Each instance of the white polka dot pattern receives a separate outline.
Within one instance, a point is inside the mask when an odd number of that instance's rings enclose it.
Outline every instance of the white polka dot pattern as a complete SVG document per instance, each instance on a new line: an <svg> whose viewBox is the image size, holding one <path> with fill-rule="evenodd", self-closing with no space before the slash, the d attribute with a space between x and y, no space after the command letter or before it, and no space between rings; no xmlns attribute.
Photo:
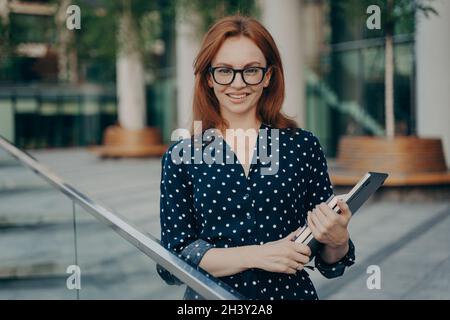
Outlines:
<svg viewBox="0 0 450 320"><path fill-rule="evenodd" d="M318 139L310 132L302 129L276 129L262 123L260 130L268 130L268 137L266 145L260 135L255 148L254 156L256 160L251 166L247 177L244 173L243 168L234 154L235 162L231 164L205 163L201 164L187 163L175 164L171 157L172 152L180 153L192 144L192 139L181 140L170 147L162 159L160 210L161 226L161 243L194 266L198 266L206 251L214 247L224 248L237 246L261 244L280 239L305 224L307 211L312 209L315 205L324 201L333 193L327 169L327 163ZM296 276L272 273L257 269L252 269L233 276L219 278L224 282L250 299L317 299L316 291L305 270L298 272ZM332 278L343 274L345 268L354 262L354 247L350 240L350 250L346 257L334 264L328 265L317 256L314 264L325 277ZM262 146L271 154L279 150L277 174L261 175L261 168L270 165L259 162L258 153ZM158 265L158 272L168 284L181 284L178 280ZM272 151L271 130L279 130L279 149ZM224 147L211 154L226 153L228 145L223 139L214 145ZM195 292L188 288L184 298L189 299L201 298ZM206 150L208 142L202 142L202 149Z"/></svg>

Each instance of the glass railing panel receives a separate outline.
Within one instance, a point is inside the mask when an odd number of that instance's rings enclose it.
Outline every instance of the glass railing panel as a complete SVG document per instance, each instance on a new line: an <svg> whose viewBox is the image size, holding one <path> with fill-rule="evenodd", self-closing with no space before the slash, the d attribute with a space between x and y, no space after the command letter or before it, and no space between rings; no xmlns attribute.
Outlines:
<svg viewBox="0 0 450 320"><path fill-rule="evenodd" d="M75 258L74 249L74 226L72 201L66 196L0 148L0 299L76 299L76 293L67 287L67 268L74 263Z"/></svg>
<svg viewBox="0 0 450 320"><path fill-rule="evenodd" d="M182 299L187 285L208 299L238 299L243 298L224 283L192 267L161 246L158 239L140 230L129 223L118 214L90 198L65 182L46 167L36 161L31 157L0 138L0 242L0 299ZM168 270L186 285L167 285L157 273L157 264Z"/></svg>
<svg viewBox="0 0 450 320"><path fill-rule="evenodd" d="M79 292L80 299L153 299L164 300L169 299L174 300L183 299L186 288L186 284L176 285L169 285L157 274L157 261L152 258L156 251L164 255L170 255L169 260L173 260L181 266L183 274L195 276L199 282L213 290L218 290L217 294L230 299L239 298L233 290L225 284L202 271L196 270L160 246L159 241L150 234L141 232L116 213L113 223L107 221L102 217L95 217L81 205L76 205L75 215L76 225L76 239L77 263L81 276L81 288ZM127 224L126 228L121 229L119 224Z"/></svg>
<svg viewBox="0 0 450 320"><path fill-rule="evenodd" d="M146 255L108 226L100 222L83 208L77 204L76 209L76 238L78 257L77 262L81 272L81 282L80 299L182 299L184 290L183 286L167 286L156 272L156 263Z"/></svg>

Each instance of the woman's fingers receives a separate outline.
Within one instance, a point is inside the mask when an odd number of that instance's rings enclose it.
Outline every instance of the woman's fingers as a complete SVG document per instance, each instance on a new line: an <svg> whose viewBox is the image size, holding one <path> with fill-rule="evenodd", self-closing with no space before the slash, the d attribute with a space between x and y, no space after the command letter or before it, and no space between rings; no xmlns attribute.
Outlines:
<svg viewBox="0 0 450 320"><path fill-rule="evenodd" d="M303 269L304 265L310 261L309 256L311 252L308 246L301 244L297 244L293 242L289 244L289 250L285 252L285 255L279 260L280 266L284 273L294 274L298 271Z"/></svg>
<svg viewBox="0 0 450 320"><path fill-rule="evenodd" d="M298 267L299 267L299 263L294 260L288 258L288 259L285 260L284 265L288 266L287 267L287 272L290 273L294 273L296 272Z"/></svg>
<svg viewBox="0 0 450 320"><path fill-rule="evenodd" d="M312 220L319 234L316 239L327 244L326 240L330 240L330 235L335 232L343 226L348 224L347 216L348 214L348 209L344 215L338 214L332 210L325 204L320 204L316 210L315 208Z"/></svg>
<svg viewBox="0 0 450 320"><path fill-rule="evenodd" d="M324 203L321 203L319 206L320 210L325 217L332 223L334 223L338 220L339 216L339 214L332 209L331 208L331 207Z"/></svg>
<svg viewBox="0 0 450 320"><path fill-rule="evenodd" d="M312 213L309 211L307 214L307 220L308 228L312 231L313 235L317 232L317 229L312 218Z"/></svg>
<svg viewBox="0 0 450 320"><path fill-rule="evenodd" d="M295 274L298 271L303 269L303 267L306 263L301 262L303 261L298 261L289 259L289 261L285 268L286 272L287 273L291 274ZM299 259L304 260L304 258L296 258Z"/></svg>
<svg viewBox="0 0 450 320"><path fill-rule="evenodd" d="M295 274L297 271L297 269L288 265L282 263L278 263L274 265L269 269L267 269L267 271L274 272L289 274Z"/></svg>
<svg viewBox="0 0 450 320"><path fill-rule="evenodd" d="M328 228L332 223L332 218L330 217L330 213L321 205L316 209L314 210L314 214L317 218L321 226L325 227L323 228ZM325 205L327 208L331 210L328 206Z"/></svg>
<svg viewBox="0 0 450 320"><path fill-rule="evenodd" d="M348 223L352 215L352 214L349 207L347 203L343 201L338 201L337 205L338 205L341 211L341 212L340 216L345 219L343 220Z"/></svg>
<svg viewBox="0 0 450 320"><path fill-rule="evenodd" d="M295 260L297 263L301 263L303 265L308 263L309 261L309 256L299 253L296 253L295 256Z"/></svg>
<svg viewBox="0 0 450 320"><path fill-rule="evenodd" d="M291 232L286 238L285 236L285 240L293 241L295 237L297 232L299 231L298 230Z"/></svg>
<svg viewBox="0 0 450 320"><path fill-rule="evenodd" d="M270 243L271 245L266 247L268 251L267 260L267 268L262 268L268 271L285 273L286 274L294 274L298 271L303 269L306 264L310 261L311 249L305 244L296 243L293 241L281 241L279 240L275 243ZM298 232L298 229L288 236L282 239L283 240L289 239L289 236Z"/></svg>
<svg viewBox="0 0 450 320"><path fill-rule="evenodd" d="M316 212L314 212L309 215L311 221L312 221L315 228L318 232L318 233L323 234L325 233L325 228L322 224L318 217Z"/></svg>
<svg viewBox="0 0 450 320"><path fill-rule="evenodd" d="M311 252L310 247L304 244L298 243L294 243L294 247L295 251L303 255L310 256L311 256Z"/></svg>
<svg viewBox="0 0 450 320"><path fill-rule="evenodd" d="M316 240L323 243L325 240L323 228L317 218L318 217L314 217L314 214L308 214L307 221L308 219L308 226L310 229L313 235Z"/></svg>
<svg viewBox="0 0 450 320"><path fill-rule="evenodd" d="M289 274L294 274L295 275L297 273L298 269L294 268L290 268L288 271Z"/></svg>

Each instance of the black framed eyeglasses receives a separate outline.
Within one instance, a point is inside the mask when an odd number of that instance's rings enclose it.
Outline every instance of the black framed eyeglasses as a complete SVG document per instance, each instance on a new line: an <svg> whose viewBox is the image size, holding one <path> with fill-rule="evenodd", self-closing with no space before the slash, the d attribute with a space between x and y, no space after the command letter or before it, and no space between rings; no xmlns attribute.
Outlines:
<svg viewBox="0 0 450 320"><path fill-rule="evenodd" d="M210 67L208 71L212 74L214 81L218 84L223 85L227 85L231 84L234 80L237 73L240 73L243 80L247 85L258 85L263 81L264 77L267 72L269 68L267 67L249 67L241 69L235 69L228 67Z"/></svg>

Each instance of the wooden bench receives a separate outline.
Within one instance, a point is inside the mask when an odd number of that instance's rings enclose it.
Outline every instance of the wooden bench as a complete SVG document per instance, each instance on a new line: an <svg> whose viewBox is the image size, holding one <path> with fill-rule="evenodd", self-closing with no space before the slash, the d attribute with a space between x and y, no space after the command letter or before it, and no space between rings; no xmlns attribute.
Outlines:
<svg viewBox="0 0 450 320"><path fill-rule="evenodd" d="M357 182L364 173L370 171L387 172L389 176L384 185L389 186L402 186L413 185L417 186L428 185L450 185L450 172L446 165L441 139L431 138L421 138L414 136L401 136L390 139L383 137L357 136L345 136L340 139L336 161L330 173L331 180L337 185L352 185Z"/></svg>

